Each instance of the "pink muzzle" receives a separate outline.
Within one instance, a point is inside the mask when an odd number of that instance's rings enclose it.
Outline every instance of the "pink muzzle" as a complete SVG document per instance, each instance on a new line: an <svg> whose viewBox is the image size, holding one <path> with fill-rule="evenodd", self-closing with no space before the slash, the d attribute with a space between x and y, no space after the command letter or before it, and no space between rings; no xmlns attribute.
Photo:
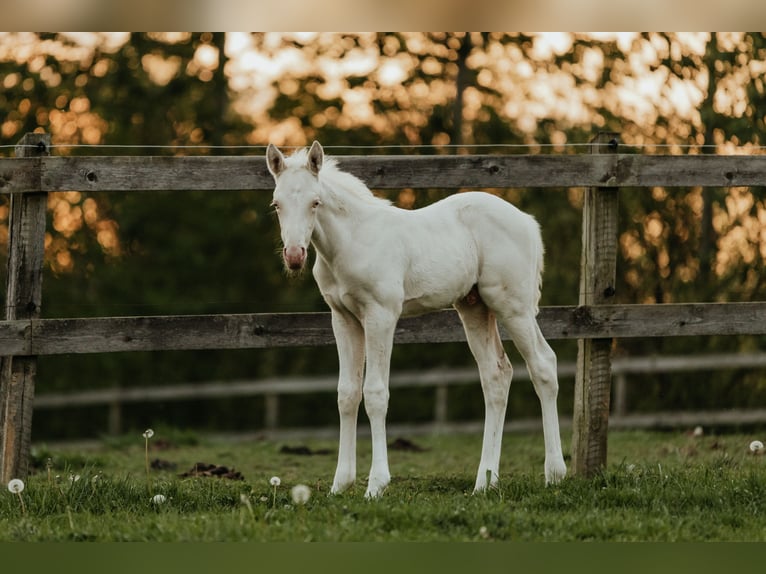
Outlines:
<svg viewBox="0 0 766 574"><path fill-rule="evenodd" d="M283 248L283 256L286 266L291 270L296 271L302 269L305 263L307 252L305 247L292 246Z"/></svg>

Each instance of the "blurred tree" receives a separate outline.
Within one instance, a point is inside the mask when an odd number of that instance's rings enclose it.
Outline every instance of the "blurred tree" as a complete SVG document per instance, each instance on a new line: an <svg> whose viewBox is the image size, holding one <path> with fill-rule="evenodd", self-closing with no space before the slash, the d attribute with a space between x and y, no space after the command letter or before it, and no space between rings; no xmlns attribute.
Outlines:
<svg viewBox="0 0 766 574"><path fill-rule="evenodd" d="M626 152L655 152L659 149L632 149L631 145L670 145L673 153L700 153L702 144L715 144L718 152L734 152L734 146L758 145L764 129L766 46L763 34L536 34L481 33L243 34L200 33L66 34L0 34L0 144L13 144L27 131L46 130L57 144L126 144L117 153L235 153L211 146L250 144L303 145L316 138L328 146L380 146L364 153L445 153L445 145L491 153L585 153L584 144L600 129L620 131ZM44 312L47 316L309 310L325 308L309 277L292 281L288 290L275 249L277 237L265 194L240 193L88 194L75 191L51 196ZM632 303L763 298L764 200L761 189L680 190L655 188L622 192L618 300ZM298 352L199 353L192 362L185 353L56 358L43 360L43 388L131 384L334 370L335 350L317 349ZM575 304L579 280L581 190L502 190L493 190L539 218L547 249L543 304ZM463 345L397 349L395 366L470 363L470 356ZM667 339L618 342L621 353L701 351L699 340ZM403 208L421 207L446 195L444 190L401 190L390 195ZM672 400L705 403L730 392L685 389ZM640 392L645 405L673 395L659 378ZM743 349L754 340L707 338L705 349ZM59 148L56 153L114 153L110 148ZM521 400L523 410L538 409L531 389ZM525 144L523 148L476 148L488 144ZM751 379L739 398L761 387ZM572 357L573 347L561 344L561 354ZM724 387L732 383L731 375L720 375ZM204 146L186 152L185 145Z"/></svg>

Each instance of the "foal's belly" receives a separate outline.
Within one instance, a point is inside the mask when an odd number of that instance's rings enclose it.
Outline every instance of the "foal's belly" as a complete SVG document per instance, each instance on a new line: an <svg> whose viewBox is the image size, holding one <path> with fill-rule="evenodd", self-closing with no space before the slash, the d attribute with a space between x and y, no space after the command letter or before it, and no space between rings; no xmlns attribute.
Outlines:
<svg viewBox="0 0 766 574"><path fill-rule="evenodd" d="M415 315L450 307L457 301L465 296L477 282L479 273L478 258L475 245L469 236L462 237L456 232L450 235L435 233L430 241L422 244L429 245L428 252L424 257L411 259L403 281L404 295L402 315Z"/></svg>
<svg viewBox="0 0 766 574"><path fill-rule="evenodd" d="M456 278L451 281L445 281L439 285L431 285L429 289L419 290L415 293L405 293L405 296L402 307L402 315L405 316L417 315L450 307L457 301L463 298L468 294L475 283L475 278L467 276L458 280Z"/></svg>
<svg viewBox="0 0 766 574"><path fill-rule="evenodd" d="M402 309L402 316L414 316L450 307L459 297L447 299L448 298L437 298L429 297L427 298L421 298L405 300Z"/></svg>

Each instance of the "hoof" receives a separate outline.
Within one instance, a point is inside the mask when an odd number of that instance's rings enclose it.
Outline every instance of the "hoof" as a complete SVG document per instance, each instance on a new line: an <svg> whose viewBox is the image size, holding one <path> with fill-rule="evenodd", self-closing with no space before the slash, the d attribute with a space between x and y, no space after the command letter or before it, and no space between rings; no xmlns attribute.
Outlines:
<svg viewBox="0 0 766 574"><path fill-rule="evenodd" d="M379 478L370 478L368 482L368 486L365 494L365 498L370 499L377 498L381 496L388 485L390 481L390 476L386 475L386 476Z"/></svg>
<svg viewBox="0 0 766 574"><path fill-rule="evenodd" d="M484 492L489 488L496 486L499 479L499 474L489 469L487 469L483 472L478 472L475 485L473 492L475 494Z"/></svg>
<svg viewBox="0 0 766 574"><path fill-rule="evenodd" d="M332 494L340 494L348 489L353 485L355 481L355 477L340 477L336 476L333 482L330 492Z"/></svg>
<svg viewBox="0 0 766 574"><path fill-rule="evenodd" d="M552 462L546 461L545 468L546 485L557 484L566 477L567 469L563 459Z"/></svg>

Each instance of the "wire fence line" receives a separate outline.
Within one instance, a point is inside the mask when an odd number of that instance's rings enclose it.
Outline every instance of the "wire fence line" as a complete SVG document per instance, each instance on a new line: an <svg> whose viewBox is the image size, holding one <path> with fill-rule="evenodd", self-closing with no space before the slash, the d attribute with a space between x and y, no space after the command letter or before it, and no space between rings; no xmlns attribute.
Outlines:
<svg viewBox="0 0 766 574"><path fill-rule="evenodd" d="M365 151L386 150L449 150L528 149L532 150L538 148L559 149L587 148L593 144L589 142L570 142L566 143L501 143L479 144L415 144L327 145L322 147L328 150L361 150ZM264 151L269 147L265 144L220 145L204 144L99 144L53 143L46 147L53 149L103 149L107 150L120 149L133 150L137 149L156 150L237 150ZM720 148L719 144L649 143L626 143L621 141L616 144L622 149L634 149L638 150L659 149L715 150ZM736 154L749 154L766 150L766 146L756 145L739 145L734 148ZM2 144L0 149L34 148L38 146L21 144ZM306 146L286 145L279 147L291 150L299 149Z"/></svg>

